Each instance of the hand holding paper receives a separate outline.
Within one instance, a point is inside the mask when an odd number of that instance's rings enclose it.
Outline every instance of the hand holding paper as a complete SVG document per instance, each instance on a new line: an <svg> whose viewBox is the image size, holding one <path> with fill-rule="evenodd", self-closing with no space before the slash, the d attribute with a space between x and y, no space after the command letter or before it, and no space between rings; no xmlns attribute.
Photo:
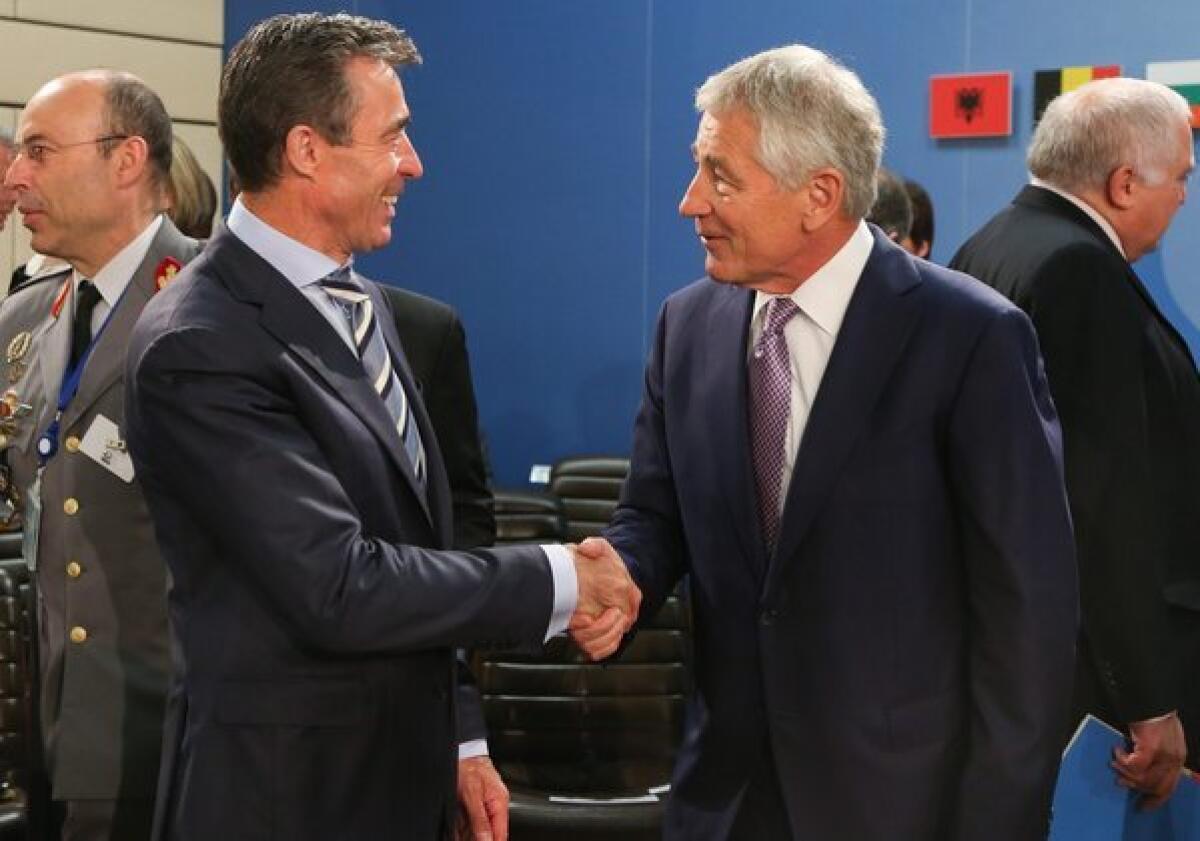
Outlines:
<svg viewBox="0 0 1200 841"><path fill-rule="evenodd" d="M1153 809L1162 805L1171 795L1178 783L1186 753L1186 744L1181 722L1173 711L1169 716L1144 722L1137 722L1129 725L1133 749L1130 753L1119 747L1114 750L1113 768L1118 772L1120 784L1145 794L1140 804L1143 809Z"/></svg>

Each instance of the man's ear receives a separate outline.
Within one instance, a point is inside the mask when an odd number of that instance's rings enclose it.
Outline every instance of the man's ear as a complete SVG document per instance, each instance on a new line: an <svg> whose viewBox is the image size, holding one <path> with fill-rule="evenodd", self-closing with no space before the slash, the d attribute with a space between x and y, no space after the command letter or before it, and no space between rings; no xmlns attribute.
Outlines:
<svg viewBox="0 0 1200 841"><path fill-rule="evenodd" d="M1129 210L1136 198L1137 180L1133 167L1129 165L1122 165L1113 170L1110 174L1105 185L1107 199L1112 205L1121 210Z"/></svg>
<svg viewBox="0 0 1200 841"><path fill-rule="evenodd" d="M122 185L128 185L138 180L148 165L149 152L148 145L143 137L134 135L117 142L110 156L115 163L118 183Z"/></svg>
<svg viewBox="0 0 1200 841"><path fill-rule="evenodd" d="M324 155L326 145L323 138L312 127L305 125L296 125L291 128L286 135L283 149L282 162L284 169L306 178L313 177Z"/></svg>
<svg viewBox="0 0 1200 841"><path fill-rule="evenodd" d="M807 232L812 232L820 229L840 212L845 188L844 176L837 170L829 167L816 170L810 175L807 184L801 188L806 195L807 205L802 218L803 229Z"/></svg>

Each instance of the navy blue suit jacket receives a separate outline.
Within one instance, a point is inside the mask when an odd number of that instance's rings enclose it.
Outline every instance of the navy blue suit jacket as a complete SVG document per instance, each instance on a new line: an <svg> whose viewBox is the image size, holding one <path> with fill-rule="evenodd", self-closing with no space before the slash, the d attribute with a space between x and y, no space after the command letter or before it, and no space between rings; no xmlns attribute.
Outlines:
<svg viewBox="0 0 1200 841"><path fill-rule="evenodd" d="M552 586L548 564L536 546L451 552L451 501L441 457L389 317L377 318L414 411L428 457L427 489L416 481L388 412L366 378L357 357L304 296L235 236L221 230L197 259L148 305L130 340L127 401L129 442L172 579L168 613L178 659L168 711L156 838L190 841L260 839L373 841L398 837L435 838L445 829L455 802L456 747L454 646L540 644L551 612ZM380 291L367 281L377 314L389 312Z"/></svg>
<svg viewBox="0 0 1200 841"><path fill-rule="evenodd" d="M689 575L695 626L696 685L667 811L666 838L723 839L733 823L746 782L770 753L796 839L872 841L1033 841L1045 838L1049 802L1069 701L1078 605L1071 528L1063 484L1059 429L1030 322L1016 307L974 280L911 257L874 230L875 244L847 312L808 420L787 495L777 552L768 558L757 521L747 416L746 354L753 292L704 279L669 297L661 311L635 430L631 473L609 532L646 596L641 615L649 616L682 575Z"/></svg>

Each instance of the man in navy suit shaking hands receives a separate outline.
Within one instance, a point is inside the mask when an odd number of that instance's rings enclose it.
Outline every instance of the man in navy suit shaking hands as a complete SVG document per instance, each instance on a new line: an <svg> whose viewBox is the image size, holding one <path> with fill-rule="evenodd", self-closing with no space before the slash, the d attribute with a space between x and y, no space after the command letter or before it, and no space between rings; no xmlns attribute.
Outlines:
<svg viewBox="0 0 1200 841"><path fill-rule="evenodd" d="M442 838L453 825L456 800L463 800L476 838L505 838L507 793L486 756L477 697L455 677L455 646L534 644L588 615L602 628L596 654L612 650L637 613L640 596L615 553L588 560L562 545L451 551L451 499L443 463L382 293L353 270L352 255L386 245L404 184L423 170L408 134L409 111L395 67L419 60L407 35L387 23L342 15L280 15L258 24L232 49L223 74L218 108L222 141L243 189L227 221L198 260L152 301L134 331L129 356L129 441L172 578L169 619L180 660L173 679L155 837L182 841L242 838L338 839Z"/></svg>
<svg viewBox="0 0 1200 841"><path fill-rule="evenodd" d="M696 683L666 815L667 839L854 839L858 841L1033 841L1043 839L1070 693L1077 600L1070 519L1063 485L1059 429L1031 324L1020 310L977 282L912 257L862 220L873 203L884 133L877 105L854 74L814 49L793 45L753 56L712 76L698 91L699 128L692 149L697 169L680 205L704 248L707 277L669 296L660 313L635 429L631 472L608 535L646 596L646 614L687 574L695 622Z"/></svg>

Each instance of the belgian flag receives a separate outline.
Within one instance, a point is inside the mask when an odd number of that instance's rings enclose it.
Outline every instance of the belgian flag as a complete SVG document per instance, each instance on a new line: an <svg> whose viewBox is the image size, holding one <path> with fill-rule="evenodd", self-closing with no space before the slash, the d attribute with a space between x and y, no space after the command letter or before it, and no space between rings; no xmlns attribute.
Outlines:
<svg viewBox="0 0 1200 841"><path fill-rule="evenodd" d="M1063 93L1067 93L1093 80L1120 76L1121 70L1120 65L1106 65L1104 66L1076 66L1036 71L1034 82L1034 124L1038 122L1051 100Z"/></svg>

